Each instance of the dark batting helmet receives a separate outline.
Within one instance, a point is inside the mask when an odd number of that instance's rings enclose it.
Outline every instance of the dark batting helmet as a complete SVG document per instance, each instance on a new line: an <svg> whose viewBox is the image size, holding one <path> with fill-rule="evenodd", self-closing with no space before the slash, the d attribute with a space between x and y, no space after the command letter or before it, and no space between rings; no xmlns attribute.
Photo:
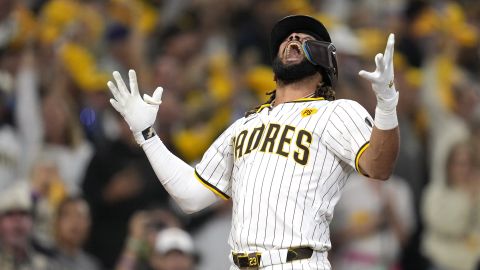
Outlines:
<svg viewBox="0 0 480 270"><path fill-rule="evenodd" d="M270 42L271 56L272 60L277 56L280 45L291 33L296 32L308 34L314 37L317 40L306 41L302 46L304 52L307 59L313 64L319 68L319 71L322 75L326 84L334 87L338 77L338 73L335 48L331 42L330 36L327 30L323 24L317 20L309 16L301 15L292 15L283 18L275 24L271 32Z"/></svg>

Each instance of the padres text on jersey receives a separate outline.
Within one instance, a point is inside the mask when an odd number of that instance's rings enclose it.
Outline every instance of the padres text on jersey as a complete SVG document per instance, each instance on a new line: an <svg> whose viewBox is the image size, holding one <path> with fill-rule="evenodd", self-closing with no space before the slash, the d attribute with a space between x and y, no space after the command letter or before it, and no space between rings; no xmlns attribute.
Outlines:
<svg viewBox="0 0 480 270"><path fill-rule="evenodd" d="M298 163L302 165L306 165L309 155L309 147L312 140L312 134L305 130L296 128L294 126L271 123L267 126L261 123L261 126L250 129L242 130L237 136L233 138L234 154L236 159L256 151L260 151L266 153L274 153L288 158L290 156ZM293 140L295 146L291 146Z"/></svg>

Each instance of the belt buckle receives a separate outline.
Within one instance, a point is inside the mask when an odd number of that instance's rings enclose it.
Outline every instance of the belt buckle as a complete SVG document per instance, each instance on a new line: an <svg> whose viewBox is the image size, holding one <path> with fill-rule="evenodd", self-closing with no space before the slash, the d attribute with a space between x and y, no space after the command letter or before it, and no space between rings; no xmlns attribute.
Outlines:
<svg viewBox="0 0 480 270"><path fill-rule="evenodd" d="M252 270L259 269L260 263L261 253L259 252L254 252L250 253L234 253L232 254L234 259L235 264L242 269L250 269Z"/></svg>

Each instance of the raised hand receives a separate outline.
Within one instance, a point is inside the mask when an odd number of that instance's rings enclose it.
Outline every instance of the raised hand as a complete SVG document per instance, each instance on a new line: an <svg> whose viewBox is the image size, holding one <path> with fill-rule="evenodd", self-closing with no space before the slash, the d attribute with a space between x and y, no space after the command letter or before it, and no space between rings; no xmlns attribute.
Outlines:
<svg viewBox="0 0 480 270"><path fill-rule="evenodd" d="M394 45L395 41L394 34L390 34L388 38L386 49L384 54L379 53L375 57L376 68L374 72L367 72L363 70L359 71L359 75L371 82L373 91L375 92L377 99L377 104L375 112L375 125L378 129L385 130L390 130L398 126L398 120L396 114L396 107L398 103L398 93L395 88L394 81L394 70L393 65Z"/></svg>
<svg viewBox="0 0 480 270"><path fill-rule="evenodd" d="M383 101L388 101L396 98L397 94L394 83L394 76L393 59L395 38L393 33L391 33L388 38L386 49L384 54L379 53L375 57L376 68L374 72L368 72L362 69L359 73L360 76L366 79L371 82L373 91L374 91L377 97L379 104ZM395 107L396 105L396 101L395 104L391 104ZM384 108L387 109L392 109L390 108Z"/></svg>
<svg viewBox="0 0 480 270"><path fill-rule="evenodd" d="M143 99L140 95L138 87L136 74L134 70L129 70L129 79L130 91L127 87L122 77L118 71L114 71L113 74L116 84L110 81L107 84L114 98L110 99L111 105L122 115L134 134L139 133L149 128L154 124L159 107L161 103L161 98L163 91L163 87L158 87L151 96L144 94Z"/></svg>

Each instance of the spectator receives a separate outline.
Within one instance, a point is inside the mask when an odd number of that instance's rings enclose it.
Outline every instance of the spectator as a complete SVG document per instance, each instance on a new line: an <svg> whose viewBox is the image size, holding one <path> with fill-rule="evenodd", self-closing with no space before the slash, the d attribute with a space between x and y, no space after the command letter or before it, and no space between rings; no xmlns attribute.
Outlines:
<svg viewBox="0 0 480 270"><path fill-rule="evenodd" d="M78 119L75 116L73 105L68 103L68 97L56 92L51 92L43 99L42 106L42 111L44 127L44 145L43 154L51 158L57 165L61 176L64 180L69 194L79 194L81 190L81 183L87 166L93 154L93 150L91 145L85 138Z"/></svg>
<svg viewBox="0 0 480 270"><path fill-rule="evenodd" d="M190 235L186 232L177 228L168 228L159 232L156 238L154 249L150 262L153 270L193 270L195 265L195 258L193 241Z"/></svg>
<svg viewBox="0 0 480 270"><path fill-rule="evenodd" d="M18 169L20 165L20 153L21 145L18 139L16 130L9 121L9 114L8 105L9 99L8 82L11 78L4 74L0 74L0 158L0 189L4 189L14 181L14 179L18 178Z"/></svg>
<svg viewBox="0 0 480 270"><path fill-rule="evenodd" d="M130 220L129 229L129 233L121 255L116 266L116 270L144 270L142 269L151 270L151 259L156 245L157 235L160 230L171 227L177 227L181 225L179 221L170 211L163 209L158 209L150 211L140 211L135 213Z"/></svg>
<svg viewBox="0 0 480 270"><path fill-rule="evenodd" d="M424 202L422 207L425 226L425 232L423 240L423 252L431 261L434 269L474 270L480 259L480 213L480 180L477 167L473 167L473 152L470 143L462 142L452 146L447 157L446 170L446 182L432 181L426 191L424 197Z"/></svg>
<svg viewBox="0 0 480 270"><path fill-rule="evenodd" d="M5 136L0 145L0 152L5 152L6 159L11 163L10 168L16 170L14 179L28 177L34 164L40 157L49 159L58 167L59 173L66 186L68 193L75 194L79 192L79 185L84 173L86 165L90 159L93 150L90 144L85 139L74 109L68 94L64 78L59 78L47 85L48 90L42 100L41 98L39 76L40 69L37 56L32 48L16 51L15 68L4 68L14 81L12 97L4 96L3 100L10 98L9 102L16 101L15 105L10 113L14 112L12 123L5 122L9 111L0 113L0 122L11 125L10 137L6 125L2 125L4 129L1 134ZM5 60L0 56L0 62L8 62L13 60ZM16 150L16 156L11 154L12 149ZM11 179L0 179L4 183Z"/></svg>
<svg viewBox="0 0 480 270"><path fill-rule="evenodd" d="M231 227L232 213L231 202L218 203L213 208L214 214L192 234L193 235L195 246L198 251L199 255L202 259L199 263L198 268L202 270L219 269L228 269L231 264L228 257L231 251L227 241L229 234L229 230Z"/></svg>
<svg viewBox="0 0 480 270"><path fill-rule="evenodd" d="M31 172L30 181L31 192L34 199L34 219L33 238L43 246L51 249L54 248L55 242L54 227L56 210L59 204L66 196L66 192L64 182L59 175L58 169L55 163L47 158L37 160Z"/></svg>
<svg viewBox="0 0 480 270"><path fill-rule="evenodd" d="M335 220L332 224L332 239L334 250L332 264L333 269L344 270L354 269L358 270L383 269L396 269L399 265L401 251L407 242L415 224L413 212L413 204L411 191L402 178L394 177L383 183L368 181L360 176L351 177L344 188L344 195L336 207Z"/></svg>
<svg viewBox="0 0 480 270"><path fill-rule="evenodd" d="M121 254L118 261L115 270L131 270L136 269L145 270L149 269L146 259L148 256L147 251L146 251L149 244L147 240L149 216L146 212L141 211L134 214L130 220L129 229L129 233Z"/></svg>
<svg viewBox="0 0 480 270"><path fill-rule="evenodd" d="M32 242L32 229L33 225L32 214L32 203L28 185L25 183L19 183L11 187L2 191L0 195L0 269L5 270L27 270L31 269L40 270L49 270L56 269L50 258L40 252Z"/></svg>
<svg viewBox="0 0 480 270"><path fill-rule="evenodd" d="M38 114L40 105L38 105L36 71L34 65L34 54L30 49L23 52L11 52L7 50L0 54L0 167L0 190L14 183L14 180L27 177L31 170L32 164L38 157L37 155L41 138L40 121L30 121Z"/></svg>
<svg viewBox="0 0 480 270"><path fill-rule="evenodd" d="M157 180L154 173L141 149L136 144L127 125L122 121L118 121L120 129L119 138L106 144L104 148L98 149L88 167L83 185L83 192L92 212L92 228L87 246L87 250L100 259L103 265L108 268L113 268L120 253L126 236L128 232L128 221L135 212L148 207L167 204L169 197Z"/></svg>
<svg viewBox="0 0 480 270"><path fill-rule="evenodd" d="M444 183L446 178L444 166L448 151L452 146L460 141L468 139L470 132L469 128L473 120L474 112L479 103L479 83L473 76L455 65L450 59L443 59L440 57L427 65L425 69L424 84L421 95L423 104L429 118L429 134L430 166L431 180L438 181ZM446 69L451 69L451 73L445 74ZM444 102L446 98L449 102Z"/></svg>
<svg viewBox="0 0 480 270"><path fill-rule="evenodd" d="M61 269L78 270L101 270L98 261L82 250L84 244L88 236L91 222L90 217L90 211L85 200L79 197L68 197L61 202L58 208L56 222L55 221L57 254L55 259Z"/></svg>

